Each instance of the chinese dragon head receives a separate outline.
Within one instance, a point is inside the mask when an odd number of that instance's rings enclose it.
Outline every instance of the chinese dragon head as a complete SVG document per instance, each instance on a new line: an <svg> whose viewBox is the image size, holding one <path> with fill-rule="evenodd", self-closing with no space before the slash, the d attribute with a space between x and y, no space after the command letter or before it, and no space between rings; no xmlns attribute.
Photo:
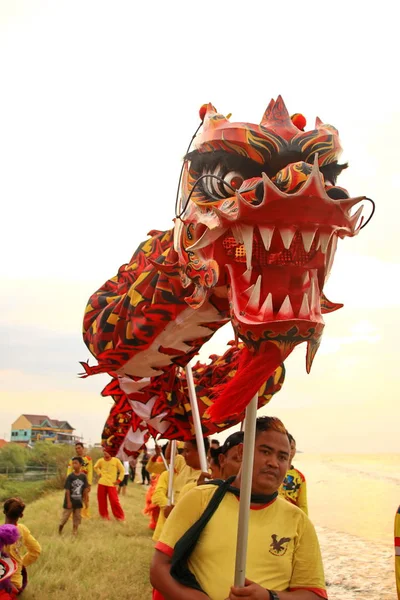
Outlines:
<svg viewBox="0 0 400 600"><path fill-rule="evenodd" d="M195 138L195 149L185 157L180 218L175 229L175 246L179 256L183 286L194 286L194 292L186 301L194 308L201 306L216 289L229 300L231 320L237 337L243 341L250 353L257 354L266 342L272 342L281 349L283 359L297 343L307 342L307 372L319 345L324 325L322 314L342 307L328 301L322 291L331 270L339 238L352 237L360 231L362 206L353 215L352 210L365 196L353 198L342 188L336 185L338 176L346 166L338 163L342 150L337 130L317 118L314 129L304 132L305 120L301 115L290 117L282 98L270 102L259 124L232 123L209 104L205 107L202 133Z"/></svg>
<svg viewBox="0 0 400 600"><path fill-rule="evenodd" d="M184 157L180 205L173 232L150 232L150 238L141 244L129 263L121 267L117 276L107 281L89 300L84 319L84 340L99 363L95 368L84 364L86 375L107 371L114 378L104 395L113 395L115 402L105 429L104 438L115 454L119 447L132 448L138 445L133 436L146 427L172 439L194 434L191 424L187 433L184 424L191 418L183 369L218 328L231 320L238 343L220 360L217 356L208 367L199 364L192 369L205 432L219 431L243 419L244 407L257 392L262 406L280 389L283 379L282 362L297 344L307 342L306 366L309 371L320 342L324 324L322 315L343 306L328 301L324 294L324 286L332 267L338 239L355 236L363 226L362 207L356 207L365 197L350 197L347 191L337 185L337 179L346 165L338 163L342 151L337 130L317 117L314 129L307 131L304 117L298 114L290 117L282 98L270 102L259 124L232 122L209 104L201 108L202 129L194 139L194 149ZM121 413L127 417L121 425Z"/></svg>

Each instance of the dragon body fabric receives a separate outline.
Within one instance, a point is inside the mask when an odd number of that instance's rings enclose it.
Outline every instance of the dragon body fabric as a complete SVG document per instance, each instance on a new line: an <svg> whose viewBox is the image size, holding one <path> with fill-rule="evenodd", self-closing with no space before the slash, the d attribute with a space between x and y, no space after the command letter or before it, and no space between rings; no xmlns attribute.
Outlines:
<svg viewBox="0 0 400 600"><path fill-rule="evenodd" d="M130 455L140 448L148 433L171 439L188 439L194 436L184 368L219 328L230 321L236 335L223 357L212 355L210 364L195 364L193 373L204 434L212 434L243 420L246 405L257 392L261 407L281 388L284 378L283 361L298 343L308 342L306 365L309 372L325 325L321 314L342 307L328 301L322 291L332 266L338 239L355 235L359 230L361 208L353 214L351 209L365 197L350 198L347 192L336 185L336 179L345 166L338 164L341 148L337 130L317 119L314 130L303 132L304 118L290 117L282 99L271 101L259 125L230 122L210 104L202 108L202 132L195 138L194 149L184 159L180 211L173 230L151 232L127 263L90 298L84 317L84 340L99 365L92 367L84 363L85 375L108 372L113 378L102 394L113 397L114 404L103 432L103 443L112 454Z"/></svg>

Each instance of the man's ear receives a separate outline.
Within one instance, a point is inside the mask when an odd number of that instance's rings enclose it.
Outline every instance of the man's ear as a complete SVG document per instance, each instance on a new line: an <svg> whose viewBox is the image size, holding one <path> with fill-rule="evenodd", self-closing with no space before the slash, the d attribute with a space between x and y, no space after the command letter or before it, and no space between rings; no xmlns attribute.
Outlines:
<svg viewBox="0 0 400 600"><path fill-rule="evenodd" d="M241 462L242 462L243 458L243 443L239 443L237 447L238 453L238 457Z"/></svg>

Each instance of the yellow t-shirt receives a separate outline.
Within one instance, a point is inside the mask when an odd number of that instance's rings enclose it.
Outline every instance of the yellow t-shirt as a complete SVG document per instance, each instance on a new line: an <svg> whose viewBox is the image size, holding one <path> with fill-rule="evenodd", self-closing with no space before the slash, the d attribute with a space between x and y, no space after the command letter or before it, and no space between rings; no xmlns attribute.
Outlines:
<svg viewBox="0 0 400 600"><path fill-rule="evenodd" d="M18 540L12 545L4 547L4 551L8 553L17 563L18 567L15 573L11 577L11 581L19 590L22 586L23 581L22 578L22 567L27 567L37 560L41 552L41 546L31 534L29 529L24 524L18 524L17 526L20 536Z"/></svg>
<svg viewBox="0 0 400 600"><path fill-rule="evenodd" d="M81 468L81 472L86 475L89 486L93 485L92 484L93 478L93 462L90 456L84 456L82 457L83 463ZM71 458L68 464L67 471L67 476L73 472L72 463L72 458Z"/></svg>
<svg viewBox="0 0 400 600"><path fill-rule="evenodd" d="M151 474L161 474L167 470L163 461L159 462L157 459L157 455L153 455L148 462L146 467L147 471ZM182 455L178 454L175 456L174 467L175 472L179 472L186 464L185 460Z"/></svg>
<svg viewBox="0 0 400 600"><path fill-rule="evenodd" d="M100 477L98 483L102 485L111 487L114 486L116 481L123 481L125 473L124 467L119 459L113 456L111 459L107 461L103 458L101 458L95 463L94 469Z"/></svg>
<svg viewBox="0 0 400 600"><path fill-rule="evenodd" d="M281 591L305 589L313 592L323 598L327 598L323 569L318 540L313 526L303 511L279 497L268 505L262 505L250 510L249 532L246 577L265 588ZM226 600L234 580L234 572L239 504L238 498L231 493L227 493L216 511L204 529L188 562L189 568L195 575L200 585L211 600ZM182 536L200 517L217 488L211 485L197 487L186 494L172 512L164 527L155 548L172 557L174 545Z"/></svg>
<svg viewBox="0 0 400 600"><path fill-rule="evenodd" d="M395 556L395 568L397 591L398 596L400 599L400 507L399 505L395 518L394 534Z"/></svg>
<svg viewBox="0 0 400 600"><path fill-rule="evenodd" d="M302 510L308 515L307 493L305 476L297 469L292 466L287 472L284 480L279 490L279 494L287 500Z"/></svg>
<svg viewBox="0 0 400 600"><path fill-rule="evenodd" d="M159 517L158 518L156 527L152 538L154 541L158 541L162 530L166 520L164 513L164 509L168 504L168 495L169 473L168 471L164 471L159 477L155 490L152 496L152 503L160 507ZM173 478L176 479L176 473Z"/></svg>

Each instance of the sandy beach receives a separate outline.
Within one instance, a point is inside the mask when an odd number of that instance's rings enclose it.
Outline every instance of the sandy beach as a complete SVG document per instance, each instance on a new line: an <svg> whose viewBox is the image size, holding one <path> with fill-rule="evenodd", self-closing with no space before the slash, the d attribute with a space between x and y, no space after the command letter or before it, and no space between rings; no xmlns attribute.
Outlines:
<svg viewBox="0 0 400 600"><path fill-rule="evenodd" d="M317 455L297 454L294 463L306 476L310 517L316 527L321 547L328 590L329 600L396 600L397 596L394 575L393 527L395 511L400 503L400 455Z"/></svg>

